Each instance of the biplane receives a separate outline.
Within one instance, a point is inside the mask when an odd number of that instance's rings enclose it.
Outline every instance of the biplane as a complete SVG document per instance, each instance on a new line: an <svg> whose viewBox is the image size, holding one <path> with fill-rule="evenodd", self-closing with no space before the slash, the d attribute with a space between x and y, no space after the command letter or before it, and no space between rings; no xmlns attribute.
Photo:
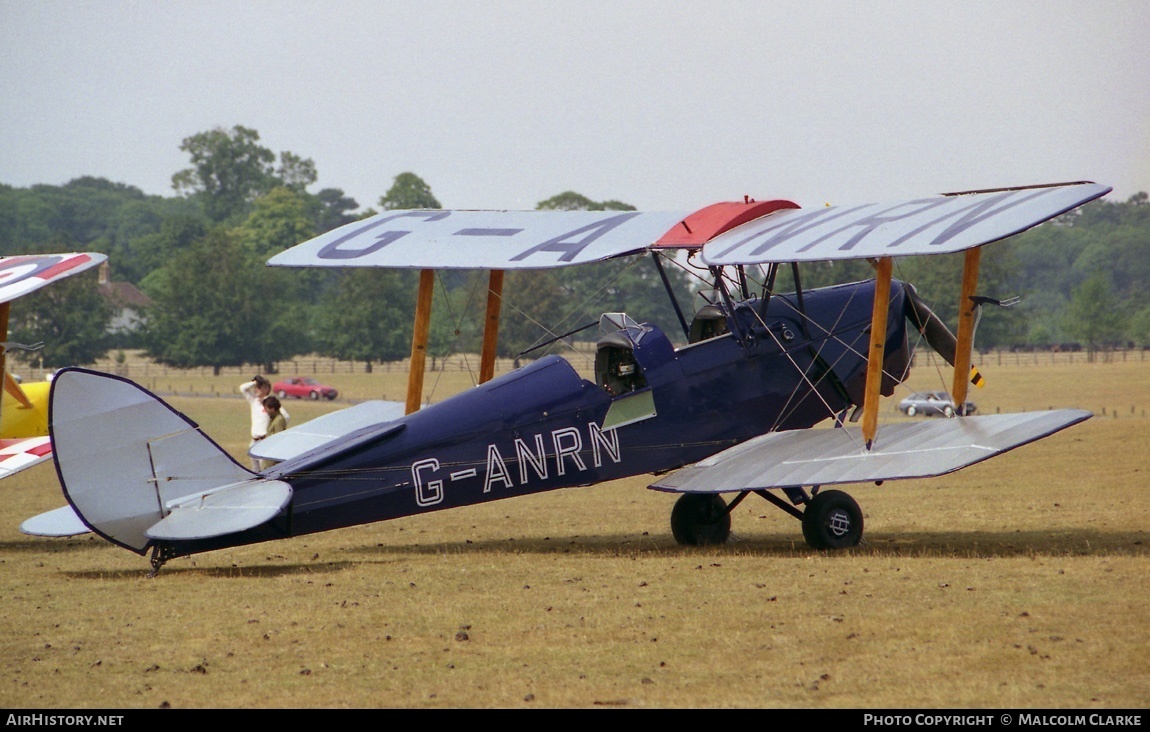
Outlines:
<svg viewBox="0 0 1150 732"><path fill-rule="evenodd" d="M729 537L731 508L754 493L800 520L806 543L821 550L857 546L863 535L863 514L854 498L836 486L943 475L1063 430L1091 416L1076 408L970 417L957 408L951 418L878 426L878 402L908 376L911 334L918 333L954 368L952 403L965 405L968 382L982 378L970 365L975 323L985 297L976 295L980 249L1107 194L1108 187L1085 182L957 193L885 204L804 209L786 200L723 202L694 212L574 211L391 211L342 227L273 256L268 265L290 267L387 267L421 269L406 414L399 417L372 403L329 414L320 427L258 443L252 454L282 461L258 474L242 467L187 418L135 383L86 369L65 369L52 381L50 421L55 463L69 505L99 536L143 556L150 550L152 574L174 557L649 473L652 489L681 494L669 517L675 541L689 545L721 543ZM662 327L615 312L601 315L592 382L559 355L548 355L493 379L504 270L562 267L632 255L648 256L663 279L687 345L676 347ZM446 400L419 408L435 268L490 270L480 384ZM935 316L910 285L892 278L893 257L965 252L957 334ZM687 313L676 300L664 268L684 252L702 262L715 294L704 306ZM876 276L857 283L803 289L798 271L804 263L848 259L871 260ZM790 267L795 291L776 292L776 274Z"/></svg>
<svg viewBox="0 0 1150 732"><path fill-rule="evenodd" d="M22 383L7 370L7 353L16 350L37 350L42 344L28 345L8 342L10 306L11 302L54 282L97 266L106 260L106 255L90 253L58 254L0 257L0 374L4 380L0 402L0 479L50 459L52 450L48 430L49 382Z"/></svg>

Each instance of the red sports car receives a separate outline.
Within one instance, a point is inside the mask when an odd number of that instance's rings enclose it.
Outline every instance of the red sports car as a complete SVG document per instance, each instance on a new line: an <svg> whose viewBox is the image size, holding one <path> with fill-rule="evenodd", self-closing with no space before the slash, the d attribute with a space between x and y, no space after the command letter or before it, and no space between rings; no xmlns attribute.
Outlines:
<svg viewBox="0 0 1150 732"><path fill-rule="evenodd" d="M329 400L333 400L338 396L338 392L335 388L321 384L312 378L294 377L273 384L272 391L281 399L288 397L318 399L322 397Z"/></svg>

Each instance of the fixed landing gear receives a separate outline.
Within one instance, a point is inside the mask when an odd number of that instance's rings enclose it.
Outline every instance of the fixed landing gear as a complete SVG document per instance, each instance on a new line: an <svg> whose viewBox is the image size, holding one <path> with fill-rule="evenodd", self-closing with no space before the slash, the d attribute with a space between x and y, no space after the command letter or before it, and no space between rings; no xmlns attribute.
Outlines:
<svg viewBox="0 0 1150 732"><path fill-rule="evenodd" d="M860 543L863 531L863 517L860 507L852 497L843 491L831 490L817 494L807 502L802 518L803 535L808 545L816 549L842 549L856 546Z"/></svg>
<svg viewBox="0 0 1150 732"><path fill-rule="evenodd" d="M811 497L801 488L784 488L784 492L792 502L788 503L770 491L757 489L753 492L801 521L804 538L807 544L814 549L846 549L860 544L864 526L863 515L858 503L848 494L839 490L820 492L816 486ZM730 511L751 492L743 492L729 505L717 494L685 493L677 500L671 515L671 529L676 542L682 545L695 546L724 544L730 536ZM806 505L801 512L795 505Z"/></svg>
<svg viewBox="0 0 1150 732"><path fill-rule="evenodd" d="M678 544L693 546L702 546L724 544L730 536L730 514L726 502L717 494L697 494L685 493L677 501L671 513L671 525L673 536Z"/></svg>

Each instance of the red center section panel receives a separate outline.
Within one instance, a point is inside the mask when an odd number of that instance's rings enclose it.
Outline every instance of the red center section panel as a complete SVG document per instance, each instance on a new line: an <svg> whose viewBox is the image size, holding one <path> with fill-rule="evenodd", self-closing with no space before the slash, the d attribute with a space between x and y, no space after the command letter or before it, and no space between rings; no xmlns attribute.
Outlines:
<svg viewBox="0 0 1150 732"><path fill-rule="evenodd" d="M743 202L723 202L710 205L689 215L656 241L652 248L698 248L711 239L731 229L779 210L801 208L797 204L786 200L760 201L748 200Z"/></svg>

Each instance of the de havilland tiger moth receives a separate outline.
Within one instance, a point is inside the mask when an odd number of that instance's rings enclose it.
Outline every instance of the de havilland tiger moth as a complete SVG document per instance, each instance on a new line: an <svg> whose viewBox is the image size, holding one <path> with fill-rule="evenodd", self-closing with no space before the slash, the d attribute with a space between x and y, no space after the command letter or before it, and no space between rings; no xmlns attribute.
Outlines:
<svg viewBox="0 0 1150 732"><path fill-rule="evenodd" d="M150 558L153 575L171 558L637 475L652 474L651 489L681 494L670 515L674 540L687 545L723 543L730 533L730 510L753 493L799 519L806 542L817 550L855 547L863 536L863 514L853 498L837 486L944 475L1063 430L1092 416L1077 408L975 416L956 408L950 418L878 425L878 402L909 375L911 337L920 335L954 368L952 404L965 405L968 384L982 377L970 366L975 320L988 298L976 295L981 247L1016 234L1109 193L1107 186L1083 182L963 192L890 203L803 209L787 200L721 202L694 212L393 210L344 226L271 257L269 266L410 268L421 270L406 415L395 417L381 402L356 405L255 444L252 455L281 461L257 474L237 462L188 419L142 387L121 377L80 368L64 369L51 382L50 428L55 466L73 516L105 540ZM617 312L602 315L592 382L561 357L551 354L492 379L505 270L565 267L637 254L649 258L667 286L686 345L675 347L663 327ZM434 269L490 271L480 384L455 396L419 409ZM892 258L963 252L958 326L954 333L923 304L912 285L892 278ZM685 251L707 267L716 295L697 312L685 313L667 281L664 265ZM867 281L803 290L798 273L805 262L870 260L876 275ZM775 292L776 273L788 266L796 292Z"/></svg>

